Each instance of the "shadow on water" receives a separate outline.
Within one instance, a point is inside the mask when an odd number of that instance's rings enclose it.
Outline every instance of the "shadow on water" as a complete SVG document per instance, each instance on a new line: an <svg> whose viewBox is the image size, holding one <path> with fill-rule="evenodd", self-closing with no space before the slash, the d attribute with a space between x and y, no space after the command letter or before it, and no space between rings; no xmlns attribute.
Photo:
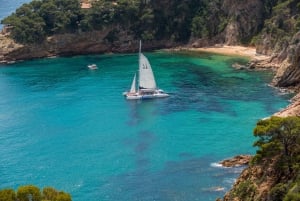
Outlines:
<svg viewBox="0 0 300 201"><path fill-rule="evenodd" d="M126 123L130 126L134 126L138 125L143 122L150 122L154 120L157 113L159 113L158 109L158 105L165 100L169 99L167 98L163 99L159 99L139 100L127 100L127 101L129 108L129 119Z"/></svg>

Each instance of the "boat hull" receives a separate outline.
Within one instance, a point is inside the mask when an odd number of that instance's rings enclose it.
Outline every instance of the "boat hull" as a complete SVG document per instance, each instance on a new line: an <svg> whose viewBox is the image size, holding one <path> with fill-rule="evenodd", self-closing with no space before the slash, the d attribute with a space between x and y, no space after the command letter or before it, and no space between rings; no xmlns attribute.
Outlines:
<svg viewBox="0 0 300 201"><path fill-rule="evenodd" d="M94 70L98 69L98 68L96 64L90 64L92 65L88 65L88 67L90 70Z"/></svg>
<svg viewBox="0 0 300 201"><path fill-rule="evenodd" d="M169 94L165 93L161 90L154 90L156 91L152 91L152 93L142 94L144 93L139 92L135 93L125 92L123 94L126 98L128 100L134 100L147 99L164 98L169 97Z"/></svg>

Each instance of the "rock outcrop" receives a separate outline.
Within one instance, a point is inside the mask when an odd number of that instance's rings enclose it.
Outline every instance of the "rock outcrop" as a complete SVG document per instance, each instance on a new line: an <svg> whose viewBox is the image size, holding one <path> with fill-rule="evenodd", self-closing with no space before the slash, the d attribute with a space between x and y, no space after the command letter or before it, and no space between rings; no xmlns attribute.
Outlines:
<svg viewBox="0 0 300 201"><path fill-rule="evenodd" d="M275 87L286 89L286 91L290 91L296 93L296 96L291 100L291 104L286 108L274 114L274 115L283 117L292 116L300 116L300 56L300 32L297 32L293 37L290 43L281 50L279 52L274 50L270 59L258 61L253 61L250 63L250 67L256 69L270 69L274 71L275 75L271 83Z"/></svg>
<svg viewBox="0 0 300 201"><path fill-rule="evenodd" d="M228 159L226 159L220 162L221 165L225 167L235 167L239 166L248 165L250 160L251 160L251 156L249 155L239 155L232 158Z"/></svg>
<svg viewBox="0 0 300 201"><path fill-rule="evenodd" d="M264 21L264 12L265 14L263 2L259 0L248 0L244 1L228 0L223 1L222 9L228 17L227 18L229 21L225 29L225 44L230 45L235 45L249 42L252 37L258 33L263 25Z"/></svg>
<svg viewBox="0 0 300 201"><path fill-rule="evenodd" d="M272 167L266 166L255 165L244 169L235 183L232 189L224 195L223 201L234 201L257 200L264 201L268 200L269 195L270 191L270 187L273 187L276 183L278 178Z"/></svg>
<svg viewBox="0 0 300 201"><path fill-rule="evenodd" d="M125 53L136 52L138 49L138 40L135 40L130 33L126 33L125 31L119 31L115 40L109 39L109 37L112 33L111 30L105 30L103 31L97 31L80 33L72 34L67 34L55 35L51 37L48 37L46 41L41 44L21 45L16 43L7 36L0 35L0 41L6 41L5 43L1 43L0 50L0 63L6 63L14 61L25 60L37 58L49 57L56 56L65 56L89 54L97 54L114 52L115 53ZM173 47L181 44L177 43L163 40L161 41L152 41L143 43L143 49L148 50Z"/></svg>
<svg viewBox="0 0 300 201"><path fill-rule="evenodd" d="M284 50L277 57L279 61L283 60L274 78L273 82L275 86L284 87L289 87L298 86L300 83L300 31L293 36L293 37L288 47ZM281 56L283 55L285 51L285 56Z"/></svg>

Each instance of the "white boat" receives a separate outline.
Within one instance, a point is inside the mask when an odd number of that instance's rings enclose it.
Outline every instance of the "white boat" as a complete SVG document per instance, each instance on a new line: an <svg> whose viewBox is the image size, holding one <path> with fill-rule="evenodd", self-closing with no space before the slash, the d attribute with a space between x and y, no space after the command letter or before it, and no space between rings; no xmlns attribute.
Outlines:
<svg viewBox="0 0 300 201"><path fill-rule="evenodd" d="M88 65L88 68L92 70L94 70L98 69L97 65L95 64L92 64Z"/></svg>
<svg viewBox="0 0 300 201"><path fill-rule="evenodd" d="M157 87L154 75L150 64L147 58L141 52L141 42L140 40L139 53L139 61L138 82L138 89L136 88L137 82L136 78L136 74L135 74L132 82L130 91L122 93L128 100L144 99L161 98L162 98L170 96L162 90Z"/></svg>

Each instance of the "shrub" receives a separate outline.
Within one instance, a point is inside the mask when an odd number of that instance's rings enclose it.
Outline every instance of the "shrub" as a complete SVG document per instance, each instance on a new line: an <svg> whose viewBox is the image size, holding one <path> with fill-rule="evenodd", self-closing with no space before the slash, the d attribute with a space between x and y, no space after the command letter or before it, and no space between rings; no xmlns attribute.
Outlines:
<svg viewBox="0 0 300 201"><path fill-rule="evenodd" d="M0 201L15 201L16 199L16 195L13 189L2 189L4 190L0 190Z"/></svg>
<svg viewBox="0 0 300 201"><path fill-rule="evenodd" d="M17 195L18 201L41 201L41 196L42 198L39 188L32 185L27 185L29 186L23 186L19 187L17 191Z"/></svg>

